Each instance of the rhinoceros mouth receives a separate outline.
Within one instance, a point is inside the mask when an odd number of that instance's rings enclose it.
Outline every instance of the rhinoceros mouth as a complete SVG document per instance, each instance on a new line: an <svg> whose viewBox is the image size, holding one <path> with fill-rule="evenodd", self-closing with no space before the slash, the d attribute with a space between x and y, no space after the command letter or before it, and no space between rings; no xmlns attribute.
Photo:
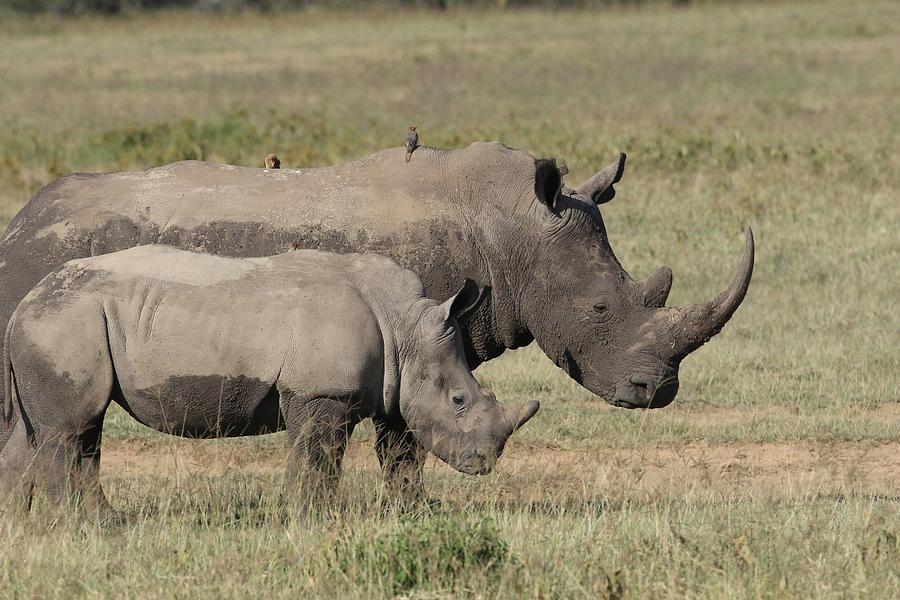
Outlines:
<svg viewBox="0 0 900 600"><path fill-rule="evenodd" d="M465 474L472 475L481 476L489 474L493 469L494 464L483 461L474 460L460 463L459 465L455 467L457 470Z"/></svg>
<svg viewBox="0 0 900 600"><path fill-rule="evenodd" d="M475 452L468 452L460 454L453 453L443 456L436 452L434 453L456 471L469 475L485 475L491 472L496 462L498 457L491 458L483 454Z"/></svg>
<svg viewBox="0 0 900 600"><path fill-rule="evenodd" d="M630 409L644 408L653 409L668 406L676 397L679 386L677 375L672 375L657 383L655 378L651 377L635 376L630 377L628 381L620 383L617 387L615 396L612 403L615 406Z"/></svg>

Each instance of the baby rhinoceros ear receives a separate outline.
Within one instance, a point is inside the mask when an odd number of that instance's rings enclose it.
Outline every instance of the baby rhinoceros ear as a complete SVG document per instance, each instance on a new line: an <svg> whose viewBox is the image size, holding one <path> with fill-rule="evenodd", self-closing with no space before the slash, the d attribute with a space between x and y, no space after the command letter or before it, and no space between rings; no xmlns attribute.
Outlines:
<svg viewBox="0 0 900 600"><path fill-rule="evenodd" d="M461 289L453 296L441 304L439 308L444 321L448 322L453 319L459 319L477 308L487 296L490 290L490 286L479 287L477 283L470 279L466 278Z"/></svg>

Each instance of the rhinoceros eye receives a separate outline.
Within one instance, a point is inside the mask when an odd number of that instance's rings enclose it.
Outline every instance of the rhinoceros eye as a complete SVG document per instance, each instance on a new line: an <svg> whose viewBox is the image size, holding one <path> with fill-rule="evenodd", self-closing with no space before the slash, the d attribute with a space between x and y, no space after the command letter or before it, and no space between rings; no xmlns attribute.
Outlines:
<svg viewBox="0 0 900 600"><path fill-rule="evenodd" d="M595 313L601 314L605 313L608 309L607 305L603 303L597 303L593 305L593 309Z"/></svg>
<svg viewBox="0 0 900 600"><path fill-rule="evenodd" d="M458 417L462 417L467 411L469 407L469 398L464 394L453 394L451 397L451 402L455 410Z"/></svg>

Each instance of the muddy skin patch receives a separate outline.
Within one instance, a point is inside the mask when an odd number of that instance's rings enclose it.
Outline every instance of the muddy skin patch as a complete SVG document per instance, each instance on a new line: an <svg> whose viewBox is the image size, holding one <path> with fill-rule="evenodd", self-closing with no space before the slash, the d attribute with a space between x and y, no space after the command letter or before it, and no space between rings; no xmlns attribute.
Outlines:
<svg viewBox="0 0 900 600"><path fill-rule="evenodd" d="M82 290L89 286L90 281L98 276L99 272L93 269L87 269L76 267L72 267L53 272L42 280L33 290L27 301L23 304L23 308L27 306L28 314L38 317L55 313L62 309L65 304L77 299L70 294L74 290Z"/></svg>
<svg viewBox="0 0 900 600"><path fill-rule="evenodd" d="M575 381L581 385L583 381L583 375L580 367L567 348L563 353L561 360L555 364L561 368Z"/></svg>
<svg viewBox="0 0 900 600"><path fill-rule="evenodd" d="M52 357L47 355L38 347L28 341L15 338L15 332L10 344L13 381L17 391L18 401L13 419L10 423L10 430L18 417L22 417L25 422L28 434L40 436L46 427L60 428L66 415L90 413L84 407L72 406L73 402L79 401L85 404L93 402L101 406L105 405L106 398L89 397L85 398L77 398L74 392L82 387L83 382L75 382L68 371L58 372ZM64 423L72 428L73 435L98 426L106 409L97 412L96 420L79 423ZM68 404L61 409L57 404L63 399ZM21 414L20 409L26 413Z"/></svg>
<svg viewBox="0 0 900 600"><path fill-rule="evenodd" d="M38 238L33 234L42 229L40 224L57 222L56 211L49 209L40 213L41 223L36 222L28 210L32 208L31 202L23 210L17 218L23 221L21 225L31 236L23 240L21 234L0 243L0 255L4 261L0 269L0 325L4 330L9 318L22 298L47 274L69 260L117 251L139 245L154 243L159 233L155 225L148 222L138 222L123 216L108 215L106 224L89 231L69 229L62 238L55 231Z"/></svg>
<svg viewBox="0 0 900 600"><path fill-rule="evenodd" d="M199 438L235 437L267 434L285 429L279 403L280 394L272 383L245 376L227 377L217 375L195 376L172 376L162 384L135 391L124 390L114 400L139 422L158 431L182 437Z"/></svg>
<svg viewBox="0 0 900 600"><path fill-rule="evenodd" d="M184 229L180 227L168 227L158 238L158 243L179 247L184 249L236 257L259 257L278 254L294 249L314 249L345 253L364 250L350 243L344 233L325 229L317 226L298 228L276 229L264 223L256 222L243 223L228 221L213 221L207 225L190 229Z"/></svg>

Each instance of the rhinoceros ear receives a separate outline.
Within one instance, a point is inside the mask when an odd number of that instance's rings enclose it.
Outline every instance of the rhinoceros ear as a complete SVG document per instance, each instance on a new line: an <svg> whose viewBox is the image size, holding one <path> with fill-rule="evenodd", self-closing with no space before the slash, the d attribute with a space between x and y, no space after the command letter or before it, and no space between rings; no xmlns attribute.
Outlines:
<svg viewBox="0 0 900 600"><path fill-rule="evenodd" d="M560 196L562 186L562 177L554 159L537 159L535 165L536 169L535 174L535 194L539 201L550 209L554 214L558 213Z"/></svg>
<svg viewBox="0 0 900 600"><path fill-rule="evenodd" d="M445 322L454 319L458 319L475 310L487 296L490 290L489 286L479 287L475 281L467 278L459 292L440 305L441 313Z"/></svg>
<svg viewBox="0 0 900 600"><path fill-rule="evenodd" d="M609 165L597 173L576 189L579 193L591 199L595 204L599 205L611 201L615 195L615 191L613 185L621 180L624 170L626 157L625 153L620 153L619 160Z"/></svg>

